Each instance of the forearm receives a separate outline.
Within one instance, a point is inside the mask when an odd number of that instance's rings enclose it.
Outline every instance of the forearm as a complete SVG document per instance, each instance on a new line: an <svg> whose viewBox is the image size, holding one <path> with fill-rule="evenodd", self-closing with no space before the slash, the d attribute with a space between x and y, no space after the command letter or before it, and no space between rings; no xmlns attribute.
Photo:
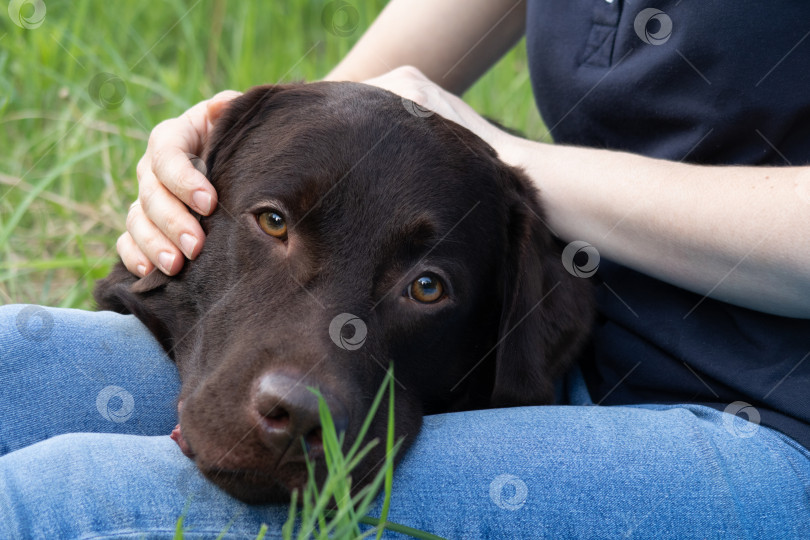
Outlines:
<svg viewBox="0 0 810 540"><path fill-rule="evenodd" d="M602 256L693 292L756 310L792 317L810 318L810 167L715 167L691 165L602 150L547 145L510 137L500 151L506 161L524 167L541 190L552 229L566 240L584 240L595 246Z"/></svg>
<svg viewBox="0 0 810 540"><path fill-rule="evenodd" d="M418 68L436 83L458 95L465 90L519 40L523 33L525 24L525 3L521 0L392 0L345 58L326 76L325 80L345 80L362 81L382 74L402 65L411 65Z"/></svg>

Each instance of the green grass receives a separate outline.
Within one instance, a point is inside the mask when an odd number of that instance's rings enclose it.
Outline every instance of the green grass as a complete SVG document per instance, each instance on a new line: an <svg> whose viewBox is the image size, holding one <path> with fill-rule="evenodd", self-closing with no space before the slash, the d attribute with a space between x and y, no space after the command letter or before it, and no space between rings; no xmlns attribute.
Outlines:
<svg viewBox="0 0 810 540"><path fill-rule="evenodd" d="M302 491L294 491L288 513L288 518L281 530L283 540L370 538L380 539L384 531L388 530L422 540L442 540L441 537L400 524L387 521L392 491L393 465L403 440L395 441L393 365L388 371L371 405L354 443L346 450L343 433L338 433L325 400L317 389L309 389L318 396L320 418L322 427L325 465L327 473L322 486L318 488L314 479L314 464L308 460L307 465L310 472L308 483ZM353 490L352 474L358 466L381 441L373 439L363 444L373 419L380 409L386 389L388 393L387 414L387 425L383 464L372 480L362 488ZM369 517L368 513L380 489L385 489L380 518ZM177 520L174 540L184 539L184 515ZM257 540L263 539L269 528L263 523L257 533ZM221 531L220 538L228 532L229 524ZM368 526L363 531L360 524Z"/></svg>
<svg viewBox="0 0 810 540"><path fill-rule="evenodd" d="M361 15L358 28L348 36L333 35L324 28L320 18L327 1L203 0L108 1L98 0L45 0L47 12L39 28L23 29L13 23L3 2L0 12L0 303L24 302L67 307L92 308L91 291L95 280L105 275L116 259L115 240L123 229L126 211L137 192L135 165L144 151L149 131L159 121L177 115L196 102L226 88L244 89L257 84L317 79L325 75L352 46L385 3L380 0L349 0ZM524 50L519 46L464 96L479 111L537 138L544 132L533 104ZM118 82L100 87L108 105L100 107L89 88L100 73L110 73ZM31 17L32 7L22 14Z"/></svg>

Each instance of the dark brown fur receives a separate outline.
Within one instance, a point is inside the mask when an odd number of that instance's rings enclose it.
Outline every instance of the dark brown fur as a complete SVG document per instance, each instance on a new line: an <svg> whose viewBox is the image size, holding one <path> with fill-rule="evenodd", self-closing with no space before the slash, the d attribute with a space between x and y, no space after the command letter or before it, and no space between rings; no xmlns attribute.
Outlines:
<svg viewBox="0 0 810 540"><path fill-rule="evenodd" d="M206 149L206 165L220 200L216 212L200 221L208 237L201 255L173 279L155 273L139 281L119 264L94 292L100 308L135 314L151 330L178 365L182 381L180 426L201 470L228 492L248 502L284 501L306 478L302 451L290 458L291 450L266 443L255 415L257 380L279 373L319 388L345 413L347 441L352 442L390 362L396 367L396 433L409 444L417 434L424 414L479 408L544 404L553 401L553 378L562 374L582 348L593 315L589 284L563 270L558 247L544 225L537 194L523 173L500 162L491 148L471 132L437 115L422 117L410 114L399 97L378 88L352 83L315 83L255 88L235 101L219 121ZM343 350L327 333L334 316L350 312L364 321L368 330L366 342L358 350ZM436 304L419 304L404 293L409 283L429 270L447 279L447 297ZM269 206L285 213L289 229L286 241L266 235L257 225L255 214ZM357 482L368 481L384 450L379 444L354 476ZM387 412L384 407L374 420L369 437L384 438Z"/></svg>

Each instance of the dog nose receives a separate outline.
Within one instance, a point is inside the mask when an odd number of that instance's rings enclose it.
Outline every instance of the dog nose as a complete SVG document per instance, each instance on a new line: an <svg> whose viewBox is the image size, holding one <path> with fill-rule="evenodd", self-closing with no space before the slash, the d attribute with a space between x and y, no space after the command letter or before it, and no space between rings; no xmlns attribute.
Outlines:
<svg viewBox="0 0 810 540"><path fill-rule="evenodd" d="M281 373L266 373L259 378L253 404L255 411L258 415L260 425L259 436L262 443L270 449L286 454L288 458L303 458L303 448L300 442L302 437L307 451L310 455L322 453L323 447L322 433L317 396L307 388L317 386L307 381ZM330 410L337 432L345 431L348 424L348 417L341 403L322 391Z"/></svg>

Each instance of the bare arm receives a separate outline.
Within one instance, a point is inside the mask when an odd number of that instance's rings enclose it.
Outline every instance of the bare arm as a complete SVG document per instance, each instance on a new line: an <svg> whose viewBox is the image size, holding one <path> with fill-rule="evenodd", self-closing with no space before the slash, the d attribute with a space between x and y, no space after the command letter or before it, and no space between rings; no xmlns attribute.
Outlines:
<svg viewBox="0 0 810 540"><path fill-rule="evenodd" d="M810 318L810 167L731 167L691 165L602 150L548 145L506 136L498 146L505 160L524 168L542 191L552 228L565 239L581 239L595 246L602 255L644 273L699 294L760 311L791 317Z"/></svg>
<svg viewBox="0 0 810 540"><path fill-rule="evenodd" d="M326 80L343 80L362 81L382 74L402 65L414 65L429 78L450 92L461 94L518 41L524 32L526 6L523 0L392 0L345 58L327 75Z"/></svg>
<svg viewBox="0 0 810 540"><path fill-rule="evenodd" d="M467 127L491 144L505 162L523 168L541 191L551 227L565 241L584 240L597 248L601 256L685 289L743 307L789 317L810 318L810 167L699 166L649 158L622 152L544 144L509 135L491 125L456 96L440 90L424 92L429 82L414 68L404 68L370 81L423 104L430 95L430 106L440 114Z"/></svg>

